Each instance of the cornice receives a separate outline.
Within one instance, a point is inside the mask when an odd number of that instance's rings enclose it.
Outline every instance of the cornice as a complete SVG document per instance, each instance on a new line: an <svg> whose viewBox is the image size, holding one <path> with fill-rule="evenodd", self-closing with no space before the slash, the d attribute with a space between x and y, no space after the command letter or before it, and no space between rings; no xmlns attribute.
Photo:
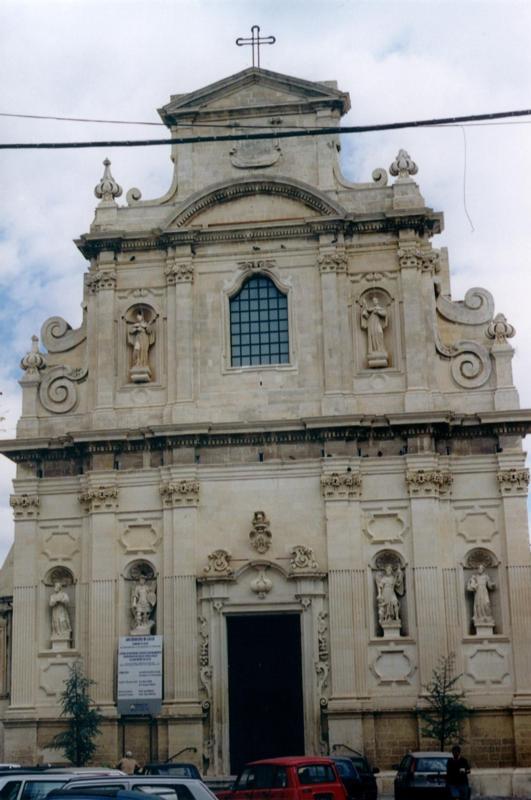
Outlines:
<svg viewBox="0 0 531 800"><path fill-rule="evenodd" d="M206 423L188 426L162 425L140 430L85 431L73 432L66 437L31 439L12 439L0 441L0 452L15 462L36 462L42 459L72 459L104 452L126 452L186 447L205 448L236 446L255 446L279 443L284 444L306 442L389 440L398 437L430 436L437 440L472 438L487 436L511 435L524 436L531 432L531 409L502 412L489 412L479 415L462 415L451 413L400 414L389 416L359 416L321 417L250 424L233 423L213 424Z"/></svg>
<svg viewBox="0 0 531 800"><path fill-rule="evenodd" d="M372 217L355 218L351 215L318 217L303 222L278 224L260 223L234 225L230 227L212 227L207 230L186 227L173 231L130 232L118 231L108 235L102 235L95 232L85 234L75 241L76 246L87 259L95 257L102 251L111 251L116 254L143 251L166 251L168 248L186 244L197 247L203 244L230 242L248 242L250 232L254 240L270 240L282 238L310 238L317 239L320 235L330 233L342 233L347 239L360 234L393 233L403 230L412 230L419 235L434 235L441 231L441 215L428 209L424 212L413 214L382 214Z"/></svg>

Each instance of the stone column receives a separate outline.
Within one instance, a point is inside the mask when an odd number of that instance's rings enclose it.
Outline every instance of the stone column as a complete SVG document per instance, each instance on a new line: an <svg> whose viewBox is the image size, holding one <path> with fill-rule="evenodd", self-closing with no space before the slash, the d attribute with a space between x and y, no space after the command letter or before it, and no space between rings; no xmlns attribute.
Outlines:
<svg viewBox="0 0 531 800"><path fill-rule="evenodd" d="M406 482L410 496L412 542L413 546L414 580L417 633L417 648L419 667L419 681L421 685L426 685L432 677L432 672L440 656L446 655L446 633L444 603L444 589L441 565L440 541L439 496L451 492L452 478L451 473L436 468L436 462L434 458L408 457L407 464Z"/></svg>
<svg viewBox="0 0 531 800"><path fill-rule="evenodd" d="M321 282L323 347L324 381L324 389L325 395L337 396L323 399L323 413L330 413L342 411L344 406L338 396L343 388L341 331L343 327L341 321L342 317L347 315L347 303L339 303L338 288L338 273L346 272L347 258L344 248L333 245L326 241L321 241L318 260Z"/></svg>
<svg viewBox="0 0 531 800"><path fill-rule="evenodd" d="M168 393L169 401L173 403L192 401L194 394L194 343L193 286L194 274L193 257L190 245L178 249L172 248L168 254L166 270L168 289ZM181 410L172 412L176 419L181 419Z"/></svg>
<svg viewBox="0 0 531 800"><path fill-rule="evenodd" d="M508 583L515 679L515 703L531 707L531 627L529 623L531 607L531 568L529 550L527 508L527 494L529 479L529 471L523 467L524 459L523 454L508 456L499 454L498 461L501 468L497 474L498 485L502 498L502 510L504 522L507 559Z"/></svg>
<svg viewBox="0 0 531 800"><path fill-rule="evenodd" d="M330 746L336 743L343 743L358 749L362 743L361 721L358 716L360 701L368 696L367 681L367 652L369 637L367 626L367 577L365 569L359 569L359 555L362 544L360 501L361 489L361 476L359 470L359 459L339 462L334 458L334 472L330 471L326 461L321 483L325 506L329 577L330 680L331 687L328 714Z"/></svg>
<svg viewBox="0 0 531 800"><path fill-rule="evenodd" d="M118 643L116 625L116 597L115 548L115 516L118 506L119 490L115 482L116 475L91 473L89 483L85 485L78 498L85 511L89 514L90 562L92 566L89 599L88 640L90 644L88 655L88 671L90 678L95 681L94 692L94 700L101 705L114 706L115 663Z"/></svg>
<svg viewBox="0 0 531 800"><path fill-rule="evenodd" d="M35 707L37 638L36 626L37 612L36 603L37 589L34 568L35 560L32 556L37 550L38 520L40 501L36 491L36 480L24 486L28 492L21 492L11 496L10 502L14 512L15 525L13 592L13 661L17 666L12 682L10 711Z"/></svg>
<svg viewBox="0 0 531 800"><path fill-rule="evenodd" d="M94 418L99 426L112 426L114 422L115 359L116 355L115 348L114 294L116 286L115 255L113 251L102 251L99 256L98 262L87 275L86 282L89 292L93 296L92 303L96 310L96 314L90 315L95 317L96 325L92 329L95 352L95 360L91 366L94 371L95 391L95 405Z"/></svg>
<svg viewBox="0 0 531 800"><path fill-rule="evenodd" d="M426 315L430 302L425 295L424 286L427 276L430 289L433 295L433 285L429 269L425 269L425 265L430 263L425 258L415 234L411 231L400 232L400 243L398 253L401 275L403 310L404 340L406 368L406 386L405 411L417 411L428 410L431 405L429 389L429 364L426 343L433 349L433 334L428 329Z"/></svg>

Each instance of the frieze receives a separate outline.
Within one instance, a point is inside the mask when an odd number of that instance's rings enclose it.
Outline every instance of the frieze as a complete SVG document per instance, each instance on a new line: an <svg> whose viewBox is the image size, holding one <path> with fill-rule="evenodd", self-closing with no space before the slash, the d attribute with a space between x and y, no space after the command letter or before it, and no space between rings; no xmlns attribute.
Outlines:
<svg viewBox="0 0 531 800"><path fill-rule="evenodd" d="M90 272L85 275L85 284L91 294L95 294L102 290L115 290L117 279L116 273L113 269L112 271L104 271Z"/></svg>
<svg viewBox="0 0 531 800"><path fill-rule="evenodd" d="M261 271L274 269L276 265L276 261L272 259L260 259L258 260L252 260L242 261L238 262L238 266L240 270L254 272L261 272Z"/></svg>
<svg viewBox="0 0 531 800"><path fill-rule="evenodd" d="M452 489L453 477L450 472L439 470L421 470L408 470L406 474L406 481L409 492L411 496L435 496L447 494Z"/></svg>
<svg viewBox="0 0 531 800"><path fill-rule="evenodd" d="M344 251L337 250L332 252L322 254L318 258L318 263L321 274L326 273L337 273L346 271L348 262L348 257Z"/></svg>
<svg viewBox="0 0 531 800"><path fill-rule="evenodd" d="M527 494L529 481L529 469L510 469L500 470L497 474L498 485L502 495L523 495Z"/></svg>
<svg viewBox="0 0 531 800"><path fill-rule="evenodd" d="M317 561L315 560L312 548L302 545L295 545L290 551L291 558L290 561L290 575L315 574L319 572L319 566Z"/></svg>
<svg viewBox="0 0 531 800"><path fill-rule="evenodd" d="M342 473L335 472L321 476L321 489L324 498L328 500L342 500L360 496L362 481L360 474L347 471Z"/></svg>
<svg viewBox="0 0 531 800"><path fill-rule="evenodd" d="M100 511L107 511L114 510L118 504L118 487L114 486L108 486L100 485L100 486L87 489L78 495L78 500L87 512Z"/></svg>
<svg viewBox="0 0 531 800"><path fill-rule="evenodd" d="M169 507L186 506L196 506L199 501L200 484L198 480L192 479L184 479L182 480L172 481L165 483L160 486L160 492L164 505Z"/></svg>
<svg viewBox="0 0 531 800"><path fill-rule="evenodd" d="M208 563L204 570L205 576L211 579L229 578L233 578L233 571L231 565L232 556L226 549L218 549L208 554Z"/></svg>
<svg viewBox="0 0 531 800"><path fill-rule="evenodd" d="M21 494L19 495L11 495L10 500L10 504L13 509L15 520L19 520L36 518L39 512L40 500L38 495Z"/></svg>
<svg viewBox="0 0 531 800"><path fill-rule="evenodd" d="M177 262L172 264L166 268L165 273L168 286L175 285L179 283L192 283L194 279L194 264L190 261L183 262Z"/></svg>

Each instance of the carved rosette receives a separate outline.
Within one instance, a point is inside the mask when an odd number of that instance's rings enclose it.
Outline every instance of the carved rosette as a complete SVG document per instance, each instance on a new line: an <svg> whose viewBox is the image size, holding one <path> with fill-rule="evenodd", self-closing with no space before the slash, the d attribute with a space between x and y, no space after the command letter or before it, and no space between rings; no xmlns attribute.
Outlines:
<svg viewBox="0 0 531 800"><path fill-rule="evenodd" d="M348 260L346 253L340 250L335 251L319 255L318 262L320 273L327 273L331 272L334 273L345 272L347 268Z"/></svg>
<svg viewBox="0 0 531 800"><path fill-rule="evenodd" d="M270 522L263 511L256 511L253 516L252 528L249 534L249 537L251 545L257 552L263 555L270 548L271 544L272 536L270 528Z"/></svg>
<svg viewBox="0 0 531 800"><path fill-rule="evenodd" d="M233 571L231 568L232 555L226 550L222 549L217 549L208 555L208 563L204 570L205 576L211 579L229 578L233 578Z"/></svg>
<svg viewBox="0 0 531 800"><path fill-rule="evenodd" d="M192 283L194 279L194 264L189 260L184 261L176 261L168 266L165 271L167 282L169 286L181 283Z"/></svg>
<svg viewBox="0 0 531 800"><path fill-rule="evenodd" d="M78 496L78 500L83 507L85 511L89 513L98 511L105 512L111 511L117 508L118 504L118 487L114 486L108 486L100 485L100 486L87 489Z"/></svg>
<svg viewBox="0 0 531 800"><path fill-rule="evenodd" d="M453 481L453 477L450 472L439 470L421 470L409 470L406 474L406 482L410 496L426 497L444 495L451 491Z"/></svg>
<svg viewBox="0 0 531 800"><path fill-rule="evenodd" d="M358 497L361 491L361 487L362 483L360 474L346 471L342 473L335 472L321 476L321 488L323 496L326 500L343 500Z"/></svg>
<svg viewBox="0 0 531 800"><path fill-rule="evenodd" d="M291 558L290 561L290 575L295 576L295 575L314 574L318 573L319 569L318 562L315 560L312 548L302 545L295 545L290 551Z"/></svg>
<svg viewBox="0 0 531 800"><path fill-rule="evenodd" d="M102 290L114 290L116 287L117 278L115 270L101 270L103 271L90 272L85 275L85 284L91 294L95 294Z"/></svg>
<svg viewBox="0 0 531 800"><path fill-rule="evenodd" d="M39 513L40 500L38 495L21 494L19 495L12 495L10 498L10 504L13 510L15 520L26 520L36 518Z"/></svg>
<svg viewBox="0 0 531 800"><path fill-rule="evenodd" d="M165 483L160 486L160 492L164 506L169 507L192 506L198 506L199 500L200 484L198 480L192 479L184 479Z"/></svg>
<svg viewBox="0 0 531 800"><path fill-rule="evenodd" d="M525 469L505 469L498 472L497 477L499 488L502 495L526 495L528 490L529 478L529 471L526 467Z"/></svg>

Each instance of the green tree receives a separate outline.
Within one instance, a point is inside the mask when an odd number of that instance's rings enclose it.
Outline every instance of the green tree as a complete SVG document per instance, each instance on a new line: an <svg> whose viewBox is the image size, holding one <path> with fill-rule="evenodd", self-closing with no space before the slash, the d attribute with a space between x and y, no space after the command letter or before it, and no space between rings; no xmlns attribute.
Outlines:
<svg viewBox="0 0 531 800"><path fill-rule="evenodd" d="M462 693L458 690L456 685L462 675L455 675L455 657L453 653L447 656L441 656L436 667L434 668L430 682L425 686L428 708L419 710L419 715L425 724L421 729L422 736L439 741L441 751L445 750L446 743L450 741L457 741L462 742L461 728L463 720L469 716L471 712L467 706L462 702Z"/></svg>
<svg viewBox="0 0 531 800"><path fill-rule="evenodd" d="M90 696L89 687L95 683L85 675L81 660L77 660L69 666L69 675L65 682L65 688L61 695L61 717L68 717L68 729L54 736L51 746L62 750L69 761L76 766L84 766L92 757L96 749L95 738L101 733L100 726L102 718Z"/></svg>

